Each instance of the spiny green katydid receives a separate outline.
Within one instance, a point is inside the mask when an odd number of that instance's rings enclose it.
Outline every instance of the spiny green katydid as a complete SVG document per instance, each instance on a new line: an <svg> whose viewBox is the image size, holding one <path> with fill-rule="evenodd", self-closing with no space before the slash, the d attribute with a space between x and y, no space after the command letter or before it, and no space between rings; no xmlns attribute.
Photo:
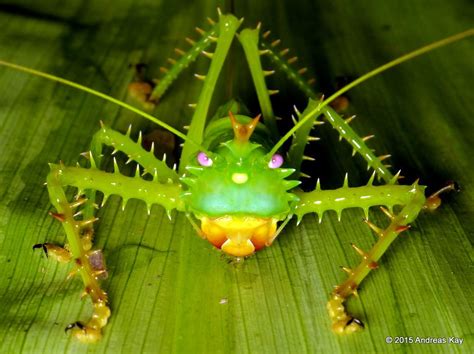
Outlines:
<svg viewBox="0 0 474 354"><path fill-rule="evenodd" d="M110 195L122 196L124 206L127 200L134 198L144 201L149 209L156 204L165 208L168 213L173 209L185 213L199 235L227 254L236 257L246 257L270 245L294 216L300 221L305 214L316 213L321 218L325 211L332 210L339 214L346 208L362 208L366 215L365 223L380 237L371 250L365 251L353 245L363 260L354 269L344 268L349 277L334 290L327 305L334 333L345 334L355 332L363 327L362 322L347 313L343 303L356 292L358 287L399 234L407 229L423 209L435 209L440 205L439 193L456 188L451 184L426 198L424 193L425 187L416 182L409 185L399 185L400 172L393 174L383 162L388 156L378 156L365 144L369 137L360 137L349 125L351 118L345 119L328 104L353 87L394 66L437 48L473 35L472 29L421 48L377 68L339 90L326 99L314 92L307 80L303 79L304 69L297 70L290 66L283 53L274 50L275 43L267 42L268 32L261 33L260 27L238 31L243 21L232 15L219 13L218 22L210 20L211 28L207 31L199 29L200 39L196 41L189 39L192 48L187 51L177 50L180 58L171 60L171 67L163 69L164 77L143 96L148 104L158 102L181 72L202 53L212 61L207 75L195 75L204 82L187 135L145 112L109 96L71 81L1 60L0 65L15 69L68 85L110 101L134 112L168 130L184 141L178 169L169 167L165 159L157 161L152 150L142 148L142 135L137 142L130 139L130 130L124 135L104 125L94 136L87 156L90 164L88 168L52 164L47 180L48 194L57 212L51 214L63 224L69 245L65 248L47 243L35 245L60 262L72 263L93 303L93 315L87 323L76 322L68 326L75 337L84 342L95 342L99 340L111 314L106 293L98 281L107 274L102 252L93 248L93 240L97 191L102 193L102 206ZM312 159L304 154L306 143L313 139L309 132L324 119L337 130L341 138L348 142L374 172L366 186L349 187L347 175L341 188L322 191L318 180L315 190L306 193L299 189L302 160ZM253 118L241 107L231 102L225 114L209 122L211 100L231 45L236 37L242 46L256 91L261 113ZM276 91L267 89L265 77L274 72L262 68L261 58L268 55L274 64L274 70L283 72L310 99L304 112L296 111L295 126L281 136L269 96ZM121 175L118 163L114 160L114 173L101 170L104 144L124 153L137 163L135 177ZM379 205L390 220L388 226L380 228L368 220L368 209ZM65 186L77 187L78 191L72 202L65 195ZM291 142L286 161L279 152L290 138ZM385 183L373 185L376 176ZM142 175L152 175L147 180Z"/></svg>

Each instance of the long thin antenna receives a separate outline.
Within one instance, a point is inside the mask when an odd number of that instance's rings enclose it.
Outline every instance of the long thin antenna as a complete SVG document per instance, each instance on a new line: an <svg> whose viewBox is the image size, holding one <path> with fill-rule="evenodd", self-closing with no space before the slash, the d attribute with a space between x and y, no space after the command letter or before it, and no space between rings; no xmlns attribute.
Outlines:
<svg viewBox="0 0 474 354"><path fill-rule="evenodd" d="M177 136L186 141L188 141L203 149L201 145L188 138L187 136L166 123L161 121L149 114L141 110L108 95L77 83L54 75L33 69L20 65L1 60L0 61L0 66L5 66L20 71L24 72L66 85L91 94L113 103L118 105L139 115L151 121L173 133Z"/></svg>
<svg viewBox="0 0 474 354"><path fill-rule="evenodd" d="M321 109L326 106L335 99L344 93L363 82L376 75L391 68L411 59L428 52L460 40L474 35L474 28L465 31L430 44L408 53L377 68L369 72L345 86L320 103L316 108L309 112L291 129L280 139L272 149L269 154L271 156L276 153L286 140L288 140L294 133L297 130L309 119L316 114L321 113Z"/></svg>

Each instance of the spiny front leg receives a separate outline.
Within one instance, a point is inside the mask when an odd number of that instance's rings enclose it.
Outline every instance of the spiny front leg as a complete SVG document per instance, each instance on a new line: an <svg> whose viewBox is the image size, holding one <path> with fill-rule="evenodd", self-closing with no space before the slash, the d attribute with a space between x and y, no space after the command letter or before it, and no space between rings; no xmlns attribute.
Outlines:
<svg viewBox="0 0 474 354"><path fill-rule="evenodd" d="M119 152L124 153L128 158L127 163L134 161L143 167L143 174L148 174L152 175L154 179L162 183L176 183L180 180L176 170L176 165L173 169L167 166L166 161L166 155L163 156L163 160L157 159L154 154L154 144L153 142L150 151L145 150L142 146L142 134L140 130L137 142L133 141L130 137L131 131L130 125L125 135L118 132L108 127L101 121L101 129L94 134L90 147L90 151L81 154L88 159L90 163L91 169L99 169L103 158L103 145L114 147L112 154ZM85 218L92 218L95 214L95 209L96 191L93 189L84 190L86 202L81 211ZM84 233L83 240L88 239L92 248L93 228L91 224ZM102 201L103 206L107 198L105 196Z"/></svg>
<svg viewBox="0 0 474 354"><path fill-rule="evenodd" d="M41 248L48 259L50 257L60 263L69 263L71 260L71 254L67 248L65 248L49 243L43 243L39 244L36 244L33 246L33 250Z"/></svg>
<svg viewBox="0 0 474 354"><path fill-rule="evenodd" d="M106 126L101 122L101 129L94 134L89 151L81 154L88 159L90 163L90 169L99 169L103 158L103 146L105 145L114 147L112 154L121 152L128 156L128 163L134 161L143 167L143 174L151 174L155 181L162 183L177 183L179 179L176 169L168 167L166 163L166 155L164 155L162 161L155 158L154 151L154 145L153 143L149 152L142 147L142 134L140 130L137 143L130 138L131 130L131 125L125 135L124 135ZM88 189L84 190L85 198L82 198L75 202L76 207L82 207L77 213L82 215L86 219L90 219L94 217L96 210L96 193L95 189ZM65 255L70 251L45 243L42 247L47 255L52 254L57 260L65 259ZM82 241L86 250L92 249L92 245L94 232L92 223L82 229ZM107 201L107 196L103 196L102 205ZM118 170L115 160L115 169Z"/></svg>
<svg viewBox="0 0 474 354"><path fill-rule="evenodd" d="M90 231L90 226L98 219L94 217L86 217L82 214L77 212L77 208L86 203L86 198L78 198L69 203L62 187L71 186L79 189L78 195L82 195L82 191L95 189L104 193L104 198L112 194L121 196L125 202L132 197L146 202L148 209L154 204L162 205L169 212L176 208L180 210L184 209L180 198L181 188L179 184L170 183L166 184L159 183L156 179L152 181L143 180L138 173L135 177L128 177L121 175L117 169L115 173L109 173L93 168L89 169L50 164L51 170L47 179L47 186L51 201L57 211L52 215L61 222L66 234L68 242L68 252L55 246L54 250L48 244L37 246L43 248L49 253L61 253L66 261L69 260L74 262L74 268L71 274L76 274L81 277L85 287L84 294L90 296L93 306L92 318L85 323L76 322L68 327L76 338L84 342L96 342L102 337L101 330L107 323L110 314L105 291L101 289L99 281L106 273L102 252L98 250L91 250L91 244L89 238L84 236L84 232L88 235Z"/></svg>
<svg viewBox="0 0 474 354"><path fill-rule="evenodd" d="M90 163L91 169L100 169L103 156L103 146L106 145L114 148L113 154L121 152L128 156L127 163L134 161L143 167L143 174L151 174L154 179L162 183L177 183L179 179L175 166L173 169L167 166L166 161L166 155L164 155L162 161L157 159L154 154L154 142L149 152L142 147L142 134L140 130L137 143L130 138L131 130L131 125L125 135L118 132L106 126L101 121L101 129L94 134L90 147L90 151L81 154L88 159ZM92 218L95 214L96 209L95 205L96 197L96 193L95 189L88 189L84 191L85 197L85 202L80 212L86 218ZM89 250L92 246L94 230L91 224L83 231L83 241L89 240ZM102 201L103 206L107 198L105 196Z"/></svg>
<svg viewBox="0 0 474 354"><path fill-rule="evenodd" d="M367 186L348 188L347 177L343 187L335 190L321 190L318 182L318 188L314 191L306 193L302 192L295 193L301 198L294 212L300 220L305 213L316 212L321 220L323 213L328 210L334 210L340 216L343 209L357 207L363 208L367 217L370 206L382 205L388 208L381 208L390 219L390 224L383 230L366 219L364 220L375 233L380 237L371 250L366 253L352 243L352 247L363 257L361 263L354 269L342 267L350 275L344 282L336 287L332 294L327 306L332 323L332 328L335 333L342 334L352 333L363 328L362 322L348 314L343 303L352 295L355 295L360 284L370 271L378 267L378 261L401 232L409 228L408 224L416 219L419 212L424 208L426 200L424 193L425 187L420 185L416 182L410 186L390 185L372 186L373 175ZM390 210L396 205L401 205L403 209L397 214L393 214Z"/></svg>
<svg viewBox="0 0 474 354"><path fill-rule="evenodd" d="M97 253L89 249L89 242L84 243L82 239L82 234L85 228L86 228L97 219L94 218L82 220L76 220L75 216L76 202L69 203L62 187L59 174L61 170L57 169L52 171L48 176L47 182L50 198L57 211L57 218L61 221L67 236L69 256L68 258L74 262L74 268L72 272L79 275L81 277L85 287L84 292L90 296L93 304L93 314L90 320L85 324L79 323L71 328L75 337L84 342L97 342L101 337L101 330L107 323L110 314L110 310L107 304L107 294L102 290L98 281L99 277L104 274L105 269L99 271L95 270L90 261L89 257ZM53 254L65 252L55 247ZM47 247L46 249L50 254L51 250Z"/></svg>

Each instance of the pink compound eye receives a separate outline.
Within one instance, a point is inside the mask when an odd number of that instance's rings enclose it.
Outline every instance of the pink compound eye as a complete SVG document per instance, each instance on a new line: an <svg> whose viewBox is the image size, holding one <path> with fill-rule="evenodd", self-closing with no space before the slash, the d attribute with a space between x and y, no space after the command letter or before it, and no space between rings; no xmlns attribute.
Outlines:
<svg viewBox="0 0 474 354"><path fill-rule="evenodd" d="M284 161L282 156L278 154L274 154L268 164L269 167L272 168L278 168L283 164L283 160Z"/></svg>
<svg viewBox="0 0 474 354"><path fill-rule="evenodd" d="M209 158L206 153L202 152L199 152L197 156L197 160L200 165L203 166L208 167L212 165L213 163L212 159Z"/></svg>

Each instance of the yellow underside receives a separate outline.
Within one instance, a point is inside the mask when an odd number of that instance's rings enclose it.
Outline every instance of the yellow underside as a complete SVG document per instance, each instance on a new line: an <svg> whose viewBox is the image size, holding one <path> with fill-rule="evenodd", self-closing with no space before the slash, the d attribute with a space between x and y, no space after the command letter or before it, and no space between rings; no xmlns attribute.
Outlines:
<svg viewBox="0 0 474 354"><path fill-rule="evenodd" d="M201 228L202 232L209 242L228 254L239 257L251 255L256 251L272 243L276 230L277 219L273 218L264 218L245 216L241 217L233 216L224 216L215 218L202 217L201 221Z"/></svg>

